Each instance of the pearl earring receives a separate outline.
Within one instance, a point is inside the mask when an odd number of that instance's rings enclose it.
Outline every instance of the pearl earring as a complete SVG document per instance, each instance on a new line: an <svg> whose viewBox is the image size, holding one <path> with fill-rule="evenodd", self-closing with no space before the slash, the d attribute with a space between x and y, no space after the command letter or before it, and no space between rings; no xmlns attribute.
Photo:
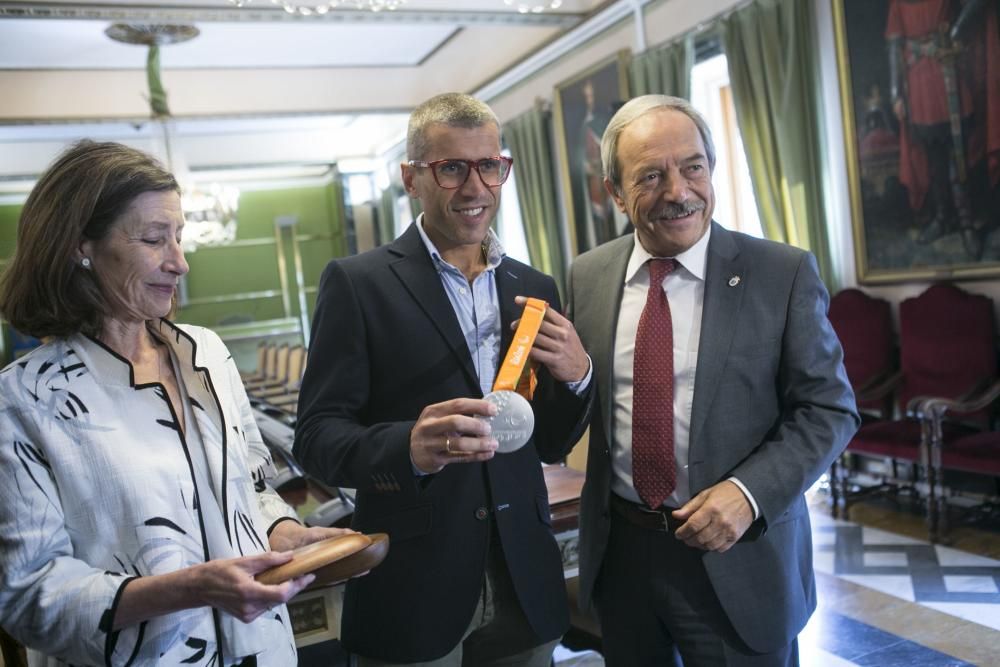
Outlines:
<svg viewBox="0 0 1000 667"><path fill-rule="evenodd" d="M84 257L81 261L81 266L86 269L89 269L91 266L91 262L90 258L86 257Z"/></svg>

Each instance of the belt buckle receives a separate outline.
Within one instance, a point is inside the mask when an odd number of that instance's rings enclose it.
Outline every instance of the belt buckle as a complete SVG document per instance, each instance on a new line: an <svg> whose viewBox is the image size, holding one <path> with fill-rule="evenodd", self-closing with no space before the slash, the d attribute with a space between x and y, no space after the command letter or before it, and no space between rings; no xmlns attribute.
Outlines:
<svg viewBox="0 0 1000 667"><path fill-rule="evenodd" d="M662 521L664 533L665 532L670 534L669 521L667 512L661 509L654 510L645 508L637 504L636 508L641 512L646 514L658 516Z"/></svg>
<svg viewBox="0 0 1000 667"><path fill-rule="evenodd" d="M657 515L662 522L664 532L671 533L670 524L669 522L670 518L668 511L662 509L650 510L640 507L639 509L644 512Z"/></svg>

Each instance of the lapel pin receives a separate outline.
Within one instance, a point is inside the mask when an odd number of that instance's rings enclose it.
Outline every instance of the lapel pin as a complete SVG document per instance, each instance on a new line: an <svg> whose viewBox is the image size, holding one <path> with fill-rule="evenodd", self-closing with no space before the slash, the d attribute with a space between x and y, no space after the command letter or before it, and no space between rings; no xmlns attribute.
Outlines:
<svg viewBox="0 0 1000 667"><path fill-rule="evenodd" d="M734 275L729 279L728 284L731 287L736 287L740 282L741 278L737 275Z"/></svg>

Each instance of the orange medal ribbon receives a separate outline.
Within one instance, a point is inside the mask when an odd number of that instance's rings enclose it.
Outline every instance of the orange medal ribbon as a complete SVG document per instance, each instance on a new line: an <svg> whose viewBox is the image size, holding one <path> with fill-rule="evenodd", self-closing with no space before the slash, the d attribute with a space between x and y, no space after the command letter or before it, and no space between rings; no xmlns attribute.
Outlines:
<svg viewBox="0 0 1000 667"><path fill-rule="evenodd" d="M526 303L510 347L500 367L492 391L508 390L515 391L530 400L537 382L534 368L529 366L528 373L523 373L528 364L530 351L544 318L548 305L547 301L529 297Z"/></svg>

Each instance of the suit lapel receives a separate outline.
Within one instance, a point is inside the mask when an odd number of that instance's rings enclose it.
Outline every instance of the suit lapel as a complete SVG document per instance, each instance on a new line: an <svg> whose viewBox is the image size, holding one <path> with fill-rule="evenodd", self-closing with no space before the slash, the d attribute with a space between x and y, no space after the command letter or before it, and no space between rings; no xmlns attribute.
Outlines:
<svg viewBox="0 0 1000 667"><path fill-rule="evenodd" d="M708 249L702 319L691 421L690 438L691 460L696 460L694 453L701 430L717 390L720 378L726 364L735 331L744 291L752 278L748 273L748 268L732 233L713 222L711 236ZM735 285L731 284L733 277L739 278Z"/></svg>
<svg viewBox="0 0 1000 667"><path fill-rule="evenodd" d="M513 338L514 333L510 327L511 323L522 315L523 308L514 303L515 296L529 296L526 291L523 278L519 271L515 272L512 263L505 259L496 269L495 275L501 318L501 336L500 353L498 363L502 364Z"/></svg>
<svg viewBox="0 0 1000 667"><path fill-rule="evenodd" d="M479 390L479 381L460 324L449 299L442 285L441 280L414 222L407 231L389 247L389 252L397 256L397 260L390 262L390 267L402 284L438 331L459 362L471 385ZM402 336L407 332L397 332Z"/></svg>
<svg viewBox="0 0 1000 667"><path fill-rule="evenodd" d="M602 262L596 269L592 278L594 289L583 295L574 295L575 299L592 299L586 311L592 313L599 319L589 325L594 333L594 352L592 359L596 367L599 396L601 401L606 443L613 442L612 435L614 398L613 381L614 347L616 330L623 292L626 268L634 246L634 235L629 235L610 245Z"/></svg>

